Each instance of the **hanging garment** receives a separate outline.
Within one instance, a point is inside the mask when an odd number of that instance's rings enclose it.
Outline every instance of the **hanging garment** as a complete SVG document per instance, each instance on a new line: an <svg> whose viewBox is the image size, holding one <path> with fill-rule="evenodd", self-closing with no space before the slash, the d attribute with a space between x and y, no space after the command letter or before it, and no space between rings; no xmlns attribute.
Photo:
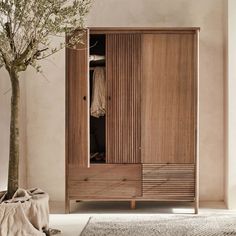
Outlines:
<svg viewBox="0 0 236 236"><path fill-rule="evenodd" d="M89 57L89 61L101 61L105 60L105 56L101 55L90 55Z"/></svg>
<svg viewBox="0 0 236 236"><path fill-rule="evenodd" d="M93 80L92 98L91 103L91 116L93 116L98 118L105 115L105 98L106 94L105 78L105 68L103 67L97 67L94 69Z"/></svg>

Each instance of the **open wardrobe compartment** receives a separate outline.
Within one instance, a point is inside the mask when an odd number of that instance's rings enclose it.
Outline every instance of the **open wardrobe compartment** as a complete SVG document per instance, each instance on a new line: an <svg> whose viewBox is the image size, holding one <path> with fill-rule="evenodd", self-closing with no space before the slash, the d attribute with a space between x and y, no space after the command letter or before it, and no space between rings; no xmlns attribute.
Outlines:
<svg viewBox="0 0 236 236"><path fill-rule="evenodd" d="M99 200L129 201L134 209L136 201L181 201L192 202L196 213L198 212L198 101L198 48L199 28L90 28L84 34L84 44L78 45L76 49L66 48L66 211L70 212L70 200L90 201Z"/></svg>
<svg viewBox="0 0 236 236"><path fill-rule="evenodd" d="M90 121L90 130L89 134L90 136L90 163L106 163L106 146L105 142L106 128L105 122L106 114L106 59L105 61L106 51L105 47L106 45L106 36L103 34L98 34L96 35L89 35L89 90L90 104L89 113Z"/></svg>

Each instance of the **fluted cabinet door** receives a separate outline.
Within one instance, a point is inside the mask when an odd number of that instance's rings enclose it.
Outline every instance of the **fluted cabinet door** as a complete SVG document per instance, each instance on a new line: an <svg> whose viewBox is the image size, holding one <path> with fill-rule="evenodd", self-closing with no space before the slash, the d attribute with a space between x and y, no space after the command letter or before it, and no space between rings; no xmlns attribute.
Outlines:
<svg viewBox="0 0 236 236"><path fill-rule="evenodd" d="M197 80L195 70L195 66L196 62L194 58L195 54L195 37L194 33L163 33L161 34L144 34L142 37L142 109L142 163L195 163L195 158L196 138L195 134L196 114L196 91Z"/></svg>
<svg viewBox="0 0 236 236"><path fill-rule="evenodd" d="M107 159L107 163L140 163L140 89L141 67L141 34L108 34L106 38L106 45L107 77L107 103L106 126L106 137Z"/></svg>
<svg viewBox="0 0 236 236"><path fill-rule="evenodd" d="M69 48L66 49L66 91L67 95L66 114L66 130L67 140L67 163L74 166L75 165L81 167L89 167L89 94L88 61L88 33L86 30L83 37L83 43L77 45L75 49Z"/></svg>

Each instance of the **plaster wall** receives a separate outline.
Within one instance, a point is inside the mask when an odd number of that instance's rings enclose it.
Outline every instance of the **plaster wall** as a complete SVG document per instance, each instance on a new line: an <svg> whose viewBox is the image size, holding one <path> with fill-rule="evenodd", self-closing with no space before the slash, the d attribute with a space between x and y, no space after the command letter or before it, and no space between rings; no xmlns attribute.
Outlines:
<svg viewBox="0 0 236 236"><path fill-rule="evenodd" d="M232 209L236 209L236 173L235 169L236 163L236 147L235 143L236 137L236 92L235 94L236 88L236 44L235 46L236 38L236 0L229 0L228 3L228 52L227 56L228 64L228 82L227 86L228 94L228 124L227 122L228 128L228 144L227 148L228 152L228 157L226 163L226 201L228 208Z"/></svg>

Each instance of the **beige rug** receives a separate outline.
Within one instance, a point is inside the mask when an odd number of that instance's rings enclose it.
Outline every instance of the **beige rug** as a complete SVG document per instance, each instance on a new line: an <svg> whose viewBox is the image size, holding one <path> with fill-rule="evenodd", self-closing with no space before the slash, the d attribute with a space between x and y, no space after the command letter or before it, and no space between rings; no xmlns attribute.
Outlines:
<svg viewBox="0 0 236 236"><path fill-rule="evenodd" d="M176 215L172 214L155 215L144 215L139 215L135 216L131 215L113 216L105 217L107 216L99 216L91 217L88 222L81 234L81 236L163 236L225 236L231 236L236 235L236 214L218 215L217 214L211 215Z"/></svg>

